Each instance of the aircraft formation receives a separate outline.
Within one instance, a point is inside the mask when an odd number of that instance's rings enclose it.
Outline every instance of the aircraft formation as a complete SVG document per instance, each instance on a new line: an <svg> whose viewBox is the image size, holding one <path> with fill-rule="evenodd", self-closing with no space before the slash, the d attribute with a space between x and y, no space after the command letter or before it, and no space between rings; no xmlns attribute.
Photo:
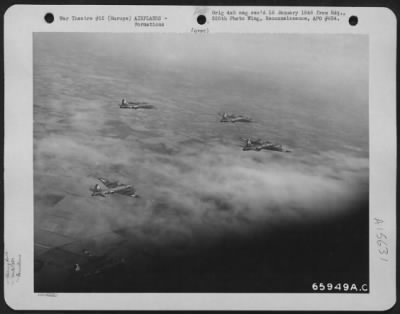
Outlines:
<svg viewBox="0 0 400 314"><path fill-rule="evenodd" d="M90 188L91 194L93 196L98 196L105 197L108 195L118 194L136 198L140 197L136 193L136 191L132 185L128 184L122 184L117 181L110 181L104 178L99 177L98 180L107 188L102 188L97 184ZM243 143L242 150L245 151L258 151L267 150L281 152L292 152L281 144L271 142L267 140L247 138L242 138ZM241 114L236 114L224 112L217 113L221 117L219 121L222 123L237 123L235 122L249 123L254 122L252 118ZM154 106L146 102L129 102L124 97L119 105L121 109L154 109Z"/></svg>
<svg viewBox="0 0 400 314"><path fill-rule="evenodd" d="M119 267L125 263L123 258L120 260L105 256L98 256L85 248L82 253L87 257L88 261L87 265L74 264L73 269L75 273L81 273L83 277L89 277L98 275L111 269ZM134 198L140 198L132 184L121 183L117 181L112 181L102 177L96 177L105 186L103 187L96 183L91 188L90 186L91 196L95 197L98 196L105 198L110 195L118 194ZM242 151L254 151L258 152L263 150L267 150L279 152L290 152L290 150L278 143L274 143L267 140L263 140L259 138L242 138ZM250 123L254 122L252 118L241 114L236 114L224 112L218 113L220 117L219 122L224 123ZM128 102L124 97L120 104L120 109L132 109L136 110L141 109L154 109L154 106L146 102Z"/></svg>
<svg viewBox="0 0 400 314"><path fill-rule="evenodd" d="M244 141L244 145L242 148L243 151L255 151L268 150L282 152L292 152L281 144L277 143L273 143L267 140L246 138L248 139L241 139ZM221 117L220 122L229 122L233 123L238 122L243 122L248 123L253 121L251 118L243 115L238 115L226 112L218 113Z"/></svg>

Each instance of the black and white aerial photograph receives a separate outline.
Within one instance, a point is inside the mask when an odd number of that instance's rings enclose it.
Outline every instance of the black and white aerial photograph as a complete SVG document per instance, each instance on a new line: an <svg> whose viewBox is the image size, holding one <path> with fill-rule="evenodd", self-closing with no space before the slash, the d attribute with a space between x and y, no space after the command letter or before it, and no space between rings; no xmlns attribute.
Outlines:
<svg viewBox="0 0 400 314"><path fill-rule="evenodd" d="M344 34L248 34L132 33L42 32L33 34L34 291L46 293L304 293L369 293L369 76L368 35Z"/></svg>

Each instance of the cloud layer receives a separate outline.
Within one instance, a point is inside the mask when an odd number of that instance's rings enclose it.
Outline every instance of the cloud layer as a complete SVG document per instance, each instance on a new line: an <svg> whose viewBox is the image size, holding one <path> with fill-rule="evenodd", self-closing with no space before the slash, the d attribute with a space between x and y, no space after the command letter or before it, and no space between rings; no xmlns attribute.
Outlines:
<svg viewBox="0 0 400 314"><path fill-rule="evenodd" d="M143 226L162 224L162 228L173 230L185 230L190 234L195 230L200 233L221 235L228 231L243 233L289 223L310 223L342 215L357 208L361 202L368 198L368 162L367 158L353 157L333 152L309 156L271 152L242 152L240 148L215 144L193 144L173 153L162 153L159 147L137 144L130 147L115 139L103 139L101 149L81 143L75 139L59 137L50 137L37 142L36 157L37 188L46 184L46 174L56 175L69 174L57 183L47 187L50 191L57 192L57 185L65 193L77 194L81 200L77 213L85 211L88 221L98 221L104 230L98 232L135 226L141 221ZM96 182L96 175L120 180L125 183L132 183L143 199L133 201L122 196L113 196L105 200L93 200L88 192L89 185ZM94 207L107 207L104 211L94 211Z"/></svg>

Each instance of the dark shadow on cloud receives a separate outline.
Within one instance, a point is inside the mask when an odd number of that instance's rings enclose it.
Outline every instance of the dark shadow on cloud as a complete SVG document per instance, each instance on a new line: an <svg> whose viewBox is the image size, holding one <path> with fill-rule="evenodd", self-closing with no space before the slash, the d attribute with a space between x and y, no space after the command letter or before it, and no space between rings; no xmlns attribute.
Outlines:
<svg viewBox="0 0 400 314"><path fill-rule="evenodd" d="M319 224L277 226L267 231L260 230L249 235L226 234L215 240L198 238L192 243L178 246L171 244L153 250L147 255L135 252L126 257L127 263L111 271L87 280L73 279L61 288L63 292L73 291L79 292L215 292L312 292L311 286L313 282L354 283L360 286L368 281L368 219L366 213L366 203L360 202L359 207L350 215ZM145 228L146 234L151 235L161 231L155 228Z"/></svg>

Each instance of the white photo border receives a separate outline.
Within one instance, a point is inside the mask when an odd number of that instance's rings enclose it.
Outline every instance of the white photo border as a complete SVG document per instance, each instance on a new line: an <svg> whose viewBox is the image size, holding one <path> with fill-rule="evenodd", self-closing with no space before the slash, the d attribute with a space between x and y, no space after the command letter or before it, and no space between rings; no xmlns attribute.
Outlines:
<svg viewBox="0 0 400 314"><path fill-rule="evenodd" d="M347 18L337 23L272 22L268 23L208 23L207 28L213 33L338 34L365 34L369 36L369 103L370 177L370 292L366 294L281 293L60 293L52 295L33 293L33 268L33 72L32 40L34 32L97 32L118 33L125 32L190 33L191 28L198 26L196 20L198 12L207 12L212 9L226 10L230 7L159 6L26 5L14 5L8 9L4 16L5 124L4 151L5 165L4 206L5 214L4 237L6 258L21 256L22 266L21 276L11 282L4 279L5 300L10 307L17 310L223 310L383 310L391 308L396 302L396 103L396 18L393 12L386 8L323 8L344 11L347 17L356 15L360 23L355 27L350 26ZM61 15L116 15L160 15L168 17L168 24L162 28L135 28L124 22L102 23L59 23L47 24L42 17L50 11L56 18ZM374 218L384 220L389 252L388 261L381 261L378 250ZM196 36L208 36L204 34L192 34ZM246 10L251 7L239 7Z"/></svg>

